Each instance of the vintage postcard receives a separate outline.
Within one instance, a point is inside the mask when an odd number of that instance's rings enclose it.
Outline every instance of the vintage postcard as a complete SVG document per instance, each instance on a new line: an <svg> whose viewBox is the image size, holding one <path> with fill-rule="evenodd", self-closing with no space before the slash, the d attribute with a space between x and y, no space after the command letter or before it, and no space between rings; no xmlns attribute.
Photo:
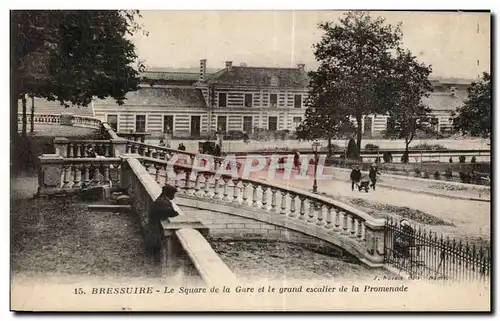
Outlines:
<svg viewBox="0 0 500 321"><path fill-rule="evenodd" d="M487 11L345 11L323 10L228 11L122 10L14 10L10 11L11 49L10 287L11 311L491 311L491 129L491 13Z"/></svg>

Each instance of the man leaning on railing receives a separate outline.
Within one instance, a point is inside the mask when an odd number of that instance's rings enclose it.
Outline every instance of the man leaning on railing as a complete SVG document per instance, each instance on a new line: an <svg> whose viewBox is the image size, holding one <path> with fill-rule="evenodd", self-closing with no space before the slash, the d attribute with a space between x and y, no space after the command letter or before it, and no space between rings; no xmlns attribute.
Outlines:
<svg viewBox="0 0 500 321"><path fill-rule="evenodd" d="M179 215L174 209L172 202L177 191L176 187L169 185L164 185L160 195L150 206L148 214L148 224L146 232L146 244L148 253L157 261L161 260L160 254L161 250L163 231L161 221L165 220L168 218L175 217Z"/></svg>

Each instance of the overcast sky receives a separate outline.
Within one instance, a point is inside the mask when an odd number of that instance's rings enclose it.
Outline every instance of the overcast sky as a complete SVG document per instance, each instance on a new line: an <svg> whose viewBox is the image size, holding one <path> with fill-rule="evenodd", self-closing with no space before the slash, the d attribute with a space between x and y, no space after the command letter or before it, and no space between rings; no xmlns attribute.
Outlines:
<svg viewBox="0 0 500 321"><path fill-rule="evenodd" d="M150 33L148 37L139 35L134 38L140 59L144 59L147 67L197 67L200 59L207 58L207 66L213 68L224 68L224 61L231 60L236 66L243 62L249 66L288 67L295 67L297 63L306 63L306 69L315 68L316 64L312 51L312 45L320 39L321 33L317 27L318 21L337 21L344 12L336 11L258 11L142 11L144 28ZM396 12L372 12L371 14L386 17L388 23L395 24L399 21L403 22L404 46L410 49L420 60L433 65L433 76L468 78L476 78L481 72L490 70L490 13Z"/></svg>

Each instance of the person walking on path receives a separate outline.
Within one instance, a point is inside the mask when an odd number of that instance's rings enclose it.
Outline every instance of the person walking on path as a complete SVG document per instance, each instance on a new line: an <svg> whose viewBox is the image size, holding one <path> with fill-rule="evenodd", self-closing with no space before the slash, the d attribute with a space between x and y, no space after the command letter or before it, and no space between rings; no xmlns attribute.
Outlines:
<svg viewBox="0 0 500 321"><path fill-rule="evenodd" d="M350 177L352 184L351 186L352 190L353 191L354 191L354 187L361 179L361 172L359 168L359 165L356 165L351 172Z"/></svg>
<svg viewBox="0 0 500 321"><path fill-rule="evenodd" d="M380 175L380 172L379 172L377 167L376 164L372 164L372 165L369 172L369 176L371 183L371 187L372 187L374 191L375 189L377 179L377 175Z"/></svg>
<svg viewBox="0 0 500 321"><path fill-rule="evenodd" d="M300 153L297 149L294 154L294 165L295 169L299 169L301 164L300 163Z"/></svg>

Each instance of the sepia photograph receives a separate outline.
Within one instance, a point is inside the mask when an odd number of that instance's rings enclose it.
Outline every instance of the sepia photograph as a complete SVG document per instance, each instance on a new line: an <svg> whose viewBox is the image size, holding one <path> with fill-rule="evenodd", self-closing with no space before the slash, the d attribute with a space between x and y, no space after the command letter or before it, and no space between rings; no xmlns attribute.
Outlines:
<svg viewBox="0 0 500 321"><path fill-rule="evenodd" d="M188 312L203 311L344 311L458 311L491 312L492 248L492 111L491 60L492 15L491 11L255 10L14 10L10 10L10 310L63 312L124 311Z"/></svg>

